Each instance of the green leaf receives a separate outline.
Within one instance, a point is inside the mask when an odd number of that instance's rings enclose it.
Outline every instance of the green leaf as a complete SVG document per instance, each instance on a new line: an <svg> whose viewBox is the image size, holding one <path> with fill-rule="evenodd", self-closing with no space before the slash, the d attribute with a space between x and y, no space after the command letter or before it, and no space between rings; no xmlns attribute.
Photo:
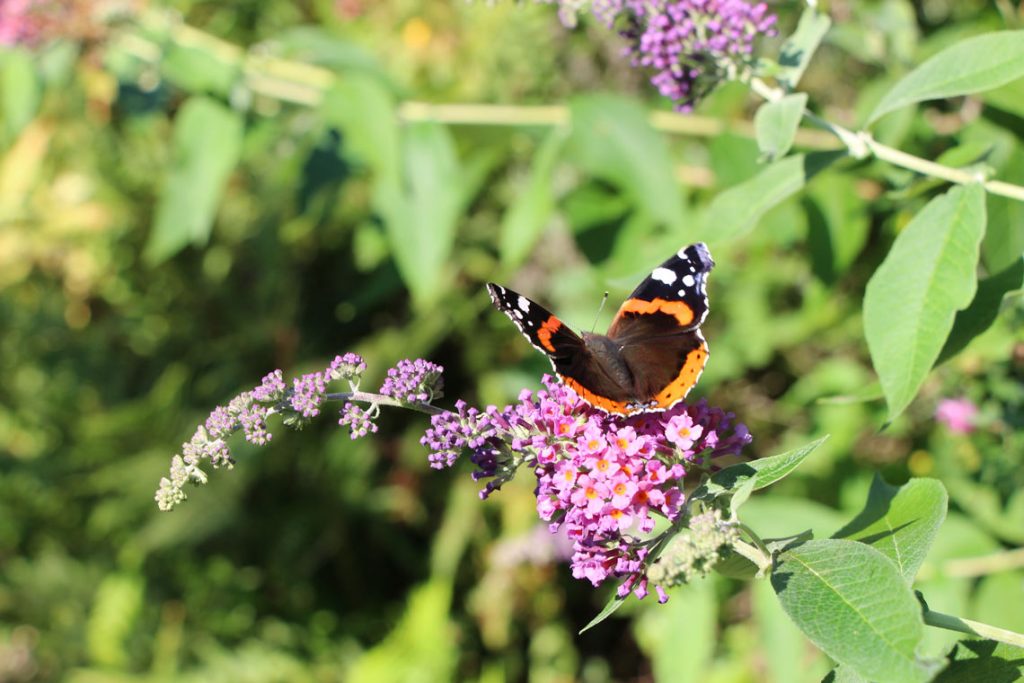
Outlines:
<svg viewBox="0 0 1024 683"><path fill-rule="evenodd" d="M1024 258L1019 258L1016 262L1001 272L980 281L974 298L968 307L957 313L950 333L935 364L939 365L965 348L969 342L987 330L995 321L1001 309L1005 297L1014 292L1020 292L1024 284Z"/></svg>
<svg viewBox="0 0 1024 683"><path fill-rule="evenodd" d="M935 679L935 683L1010 683L1024 679L1024 649L988 640L964 640L957 644L949 656L950 662L947 668Z"/></svg>
<svg viewBox="0 0 1024 683"><path fill-rule="evenodd" d="M814 274L825 283L831 285L848 270L866 244L870 233L870 216L864 210L863 199L857 195L856 179L849 174L834 172L826 172L817 177L809 186L803 204L807 214L809 227L808 244Z"/></svg>
<svg viewBox="0 0 1024 683"><path fill-rule="evenodd" d="M755 578L758 573L759 569L757 565L749 559L735 552L727 551L721 560L715 564L713 568L715 572L725 577L745 581Z"/></svg>
<svg viewBox="0 0 1024 683"><path fill-rule="evenodd" d="M823 679L821 683L872 683L857 674L848 667L840 665L834 669Z"/></svg>
<svg viewBox="0 0 1024 683"><path fill-rule="evenodd" d="M448 264L456 234L457 223L483 175L486 163L463 165L460 161L449 129L434 122L413 123L400 130L392 96L380 82L366 75L354 75L345 79L325 95L321 110L324 120L343 131L342 153L367 165L373 176L372 204L382 219L395 264L417 307L424 308L442 296L449 283L451 273Z"/></svg>
<svg viewBox="0 0 1024 683"><path fill-rule="evenodd" d="M754 481L752 491L764 488L786 477L793 471L819 446L827 440L828 435L799 448L777 455L731 466L714 474L707 483L693 494L698 497L703 491L715 495L736 489L751 477Z"/></svg>
<svg viewBox="0 0 1024 683"><path fill-rule="evenodd" d="M820 13L813 7L809 7L801 15L795 31L782 46L779 59L780 70L776 77L782 87L792 91L797 85L812 57L831 25L831 21L827 14Z"/></svg>
<svg viewBox="0 0 1024 683"><path fill-rule="evenodd" d="M757 142L763 158L771 162L785 156L791 148L809 97L804 93L788 94L779 100L767 102L761 106L755 114L754 121Z"/></svg>
<svg viewBox="0 0 1024 683"><path fill-rule="evenodd" d="M703 238L709 242L720 242L736 238L751 230L763 214L803 188L809 179L838 159L845 156L845 152L819 152L791 156L770 164L752 178L717 195L710 205L703 221Z"/></svg>
<svg viewBox="0 0 1024 683"><path fill-rule="evenodd" d="M419 122L406 127L402 140L404 183L398 186L382 182L375 194L375 206L382 214L397 267L417 306L422 308L430 305L444 293L450 273L448 265L456 234L457 223L467 202L468 177L458 159L450 129L436 122Z"/></svg>
<svg viewBox="0 0 1024 683"><path fill-rule="evenodd" d="M216 101L205 97L192 97L182 106L176 117L171 145L172 157L169 174L158 201L154 226L144 251L144 257L151 265L163 262L190 244L201 246L208 241L218 206L230 175L238 162L242 147L244 124L240 115Z"/></svg>
<svg viewBox="0 0 1024 683"><path fill-rule="evenodd" d="M810 541L780 554L770 581L785 611L810 640L836 661L849 667L860 676L879 683L928 682L934 673L933 667L916 659L915 650L924 630L920 605L894 564L881 553L870 546L853 541L831 539Z"/></svg>
<svg viewBox="0 0 1024 683"><path fill-rule="evenodd" d="M984 34L963 40L939 52L897 82L876 106L866 123L870 124L885 114L899 108L922 101L946 98L989 90L1024 77L1024 31L1001 31Z"/></svg>
<svg viewBox="0 0 1024 683"><path fill-rule="evenodd" d="M942 484L936 479L912 479L903 486L890 486L876 473L864 509L851 522L834 534L833 538L844 538L869 544L895 563L907 583L911 584L927 554L946 515L948 496Z"/></svg>
<svg viewBox="0 0 1024 683"><path fill-rule="evenodd" d="M0 120L2 127L2 137L0 143L10 144L27 124L35 117L40 104L42 88L32 56L25 49L12 49L0 54Z"/></svg>
<svg viewBox="0 0 1024 683"><path fill-rule="evenodd" d="M598 625L610 616L624 604L628 595L620 598L617 594L613 594L611 598L606 604L599 614L597 615L581 629L579 633L581 634Z"/></svg>
<svg viewBox="0 0 1024 683"><path fill-rule="evenodd" d="M955 187L945 194L935 198L918 213L897 237L887 256L868 283L864 303L864 326L872 361L886 397L890 421L900 414L914 397L937 358L952 327L956 311L968 306L976 290L976 266L985 224L984 191L979 185Z"/></svg>
<svg viewBox="0 0 1024 683"><path fill-rule="evenodd" d="M633 100L609 95L587 95L572 99L570 106L572 126L568 150L579 165L592 174L614 184L627 194L637 206L656 220L675 229L684 229L684 203L682 191L675 177L674 167L664 137L650 127L645 108Z"/></svg>
<svg viewBox="0 0 1024 683"><path fill-rule="evenodd" d="M397 187L401 182L401 159L399 126L392 95L378 80L364 75L351 75L340 81L325 94L319 113L326 123L336 126L343 132L342 153L367 165L374 174L376 183L390 184Z"/></svg>
<svg viewBox="0 0 1024 683"><path fill-rule="evenodd" d="M553 186L553 174L567 137L565 129L555 127L546 137L534 156L529 178L524 189L504 215L499 238L499 251L503 265L508 268L514 268L520 265L530 253L554 211L555 201Z"/></svg>
<svg viewBox="0 0 1024 683"><path fill-rule="evenodd" d="M170 81L180 88L193 93L203 93L227 97L240 76L240 67L238 63L223 61L206 50L174 43L170 43L160 65L161 72Z"/></svg>

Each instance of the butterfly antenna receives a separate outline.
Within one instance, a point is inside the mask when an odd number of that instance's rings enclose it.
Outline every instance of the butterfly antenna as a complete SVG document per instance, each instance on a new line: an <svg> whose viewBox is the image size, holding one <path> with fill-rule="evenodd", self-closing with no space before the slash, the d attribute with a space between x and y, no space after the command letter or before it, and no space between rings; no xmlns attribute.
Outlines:
<svg viewBox="0 0 1024 683"><path fill-rule="evenodd" d="M607 301L609 296L609 292L605 291L602 301L600 305L593 324L591 331L592 333L596 327L600 315Z"/></svg>

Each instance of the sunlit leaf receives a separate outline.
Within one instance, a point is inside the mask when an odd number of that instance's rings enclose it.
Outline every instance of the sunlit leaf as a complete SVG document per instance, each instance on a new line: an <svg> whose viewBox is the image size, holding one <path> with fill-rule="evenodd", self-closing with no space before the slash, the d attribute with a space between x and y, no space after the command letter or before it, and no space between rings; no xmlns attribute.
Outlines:
<svg viewBox="0 0 1024 683"><path fill-rule="evenodd" d="M711 202L703 222L704 227L702 237L709 242L720 242L736 238L750 230L764 213L801 190L810 178L844 155L841 151L793 155L770 164L754 177L721 193Z"/></svg>
<svg viewBox="0 0 1024 683"><path fill-rule="evenodd" d="M664 137L651 128L644 107L630 99L608 95L588 95L574 98L570 104L572 127L569 145L571 155L586 171L616 185L630 197L637 206L658 221L677 229L683 228L684 207L683 194L675 176L673 164Z"/></svg>
<svg viewBox="0 0 1024 683"><path fill-rule="evenodd" d="M979 185L956 187L929 202L897 237L887 256L868 283L864 303L864 326L872 361L885 393L891 420L901 413L913 398L933 365L952 327L956 312L968 306L976 290L976 266L985 224L984 192Z"/></svg>
<svg viewBox="0 0 1024 683"><path fill-rule="evenodd" d="M908 584L912 583L946 515L948 497L942 484L936 479L912 479L902 486L890 486L876 473L865 506L852 521L834 534L833 538L845 538L866 543L877 549L895 563Z"/></svg>
<svg viewBox="0 0 1024 683"><path fill-rule="evenodd" d="M237 164L241 152L244 124L241 116L217 101L203 97L193 97L182 106L175 120L172 142L172 159L168 177L159 196L154 225L144 252L146 260L152 264L160 263L189 245L203 245L208 241L220 200L230 174Z"/></svg>
<svg viewBox="0 0 1024 683"><path fill-rule="evenodd" d="M758 109L754 119L757 142L762 155L767 161L773 161L786 155L792 145L806 106L808 97L806 93L798 93L785 96L778 100L767 102Z"/></svg>
<svg viewBox="0 0 1024 683"><path fill-rule="evenodd" d="M0 53L0 123L3 135L0 141L9 144L37 113L41 97L41 86L32 57L24 49L14 49Z"/></svg>
<svg viewBox="0 0 1024 683"><path fill-rule="evenodd" d="M785 610L806 636L834 660L851 668L856 673L876 683L919 683L930 680L935 668L916 659L915 651L924 629L920 605L894 564L880 552L865 544L847 540L830 539L809 541L782 553L772 574L771 582Z"/></svg>
<svg viewBox="0 0 1024 683"><path fill-rule="evenodd" d="M878 104L866 122L871 123L890 111L922 101L946 98L989 90L1005 84L1024 76L1024 31L1001 31L984 34L963 40L936 54L897 82Z"/></svg>
<svg viewBox="0 0 1024 683"><path fill-rule="evenodd" d="M532 164L529 178L522 192L518 194L503 217L499 241L499 250L503 264L508 267L515 267L522 263L531 251L553 212L555 201L552 177L566 138L566 130L556 127L548 135L537 151Z"/></svg>
<svg viewBox="0 0 1024 683"><path fill-rule="evenodd" d="M831 25L831 21L827 14L820 13L815 6L809 6L801 15L796 29L783 45L780 51L779 62L780 70L776 79L788 90L792 90L797 86L806 68Z"/></svg>

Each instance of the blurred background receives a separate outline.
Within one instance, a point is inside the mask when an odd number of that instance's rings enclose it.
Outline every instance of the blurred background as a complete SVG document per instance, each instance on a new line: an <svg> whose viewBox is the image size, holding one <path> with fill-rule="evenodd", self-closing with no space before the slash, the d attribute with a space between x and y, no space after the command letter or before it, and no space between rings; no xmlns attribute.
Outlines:
<svg viewBox="0 0 1024 683"><path fill-rule="evenodd" d="M3 0L0 54L0 681L778 681L820 681L830 664L790 626L766 585L714 578L674 591L669 604L632 603L592 631L577 635L610 595L570 577L563 545L537 525L531 482L523 478L481 504L467 464L432 472L418 439L429 422L420 414L385 410L377 437L352 442L328 412L302 433L278 429L271 446L231 445L238 460L171 513L158 513L152 495L172 456L211 409L279 367L289 375L321 368L336 354L355 350L369 361L364 387L372 390L398 359L424 357L445 366L446 407L460 397L476 405L511 402L522 387L536 388L548 365L490 304L482 284L495 279L548 304L575 328L590 328L605 289L612 293L597 329L645 273L684 243L707 239L718 264L710 280L710 363L694 394L736 413L755 435L751 453L763 457L832 434L795 475L746 504L746 520L763 535L829 534L860 508L875 471L897 484L912 476L938 476L951 492L951 512L918 583L934 609L1024 631L1024 504L1024 308L1010 304L987 332L934 373L909 411L883 431L885 411L867 356L860 317L864 285L896 234L936 186L879 163L843 161L816 177L805 191L767 212L753 230L721 240L701 218L711 198L759 170L751 120L756 103L743 86L723 87L691 117L672 116L621 55L621 40L591 19L567 30L550 5L429 0L306 0L49 3L46 14L14 24L26 0ZM946 0L851 2L826 2L836 24L802 82L820 114L852 127L898 75L957 38L1024 24L1019 3ZM1024 184L1024 82L974 98L896 112L881 122L878 137L888 144L957 166L983 160L1006 181ZM990 196L984 266L999 273L1024 251L1024 206ZM783 37L794 27L802 3L773 3ZM796 145L807 152L837 148L829 136L805 130ZM942 652L956 634L934 631L932 653ZM763 43L772 56L782 37Z"/></svg>

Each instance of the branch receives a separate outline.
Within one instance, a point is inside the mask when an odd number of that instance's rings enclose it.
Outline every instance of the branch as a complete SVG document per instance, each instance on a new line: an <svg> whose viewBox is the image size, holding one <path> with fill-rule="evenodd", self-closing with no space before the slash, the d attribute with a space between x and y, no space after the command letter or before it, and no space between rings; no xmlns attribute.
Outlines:
<svg viewBox="0 0 1024 683"><path fill-rule="evenodd" d="M930 610L926 608L923 613L924 622L929 625L940 628L973 635L1019 647L1024 649L1024 634L1022 634L988 625L983 623L961 618Z"/></svg>

